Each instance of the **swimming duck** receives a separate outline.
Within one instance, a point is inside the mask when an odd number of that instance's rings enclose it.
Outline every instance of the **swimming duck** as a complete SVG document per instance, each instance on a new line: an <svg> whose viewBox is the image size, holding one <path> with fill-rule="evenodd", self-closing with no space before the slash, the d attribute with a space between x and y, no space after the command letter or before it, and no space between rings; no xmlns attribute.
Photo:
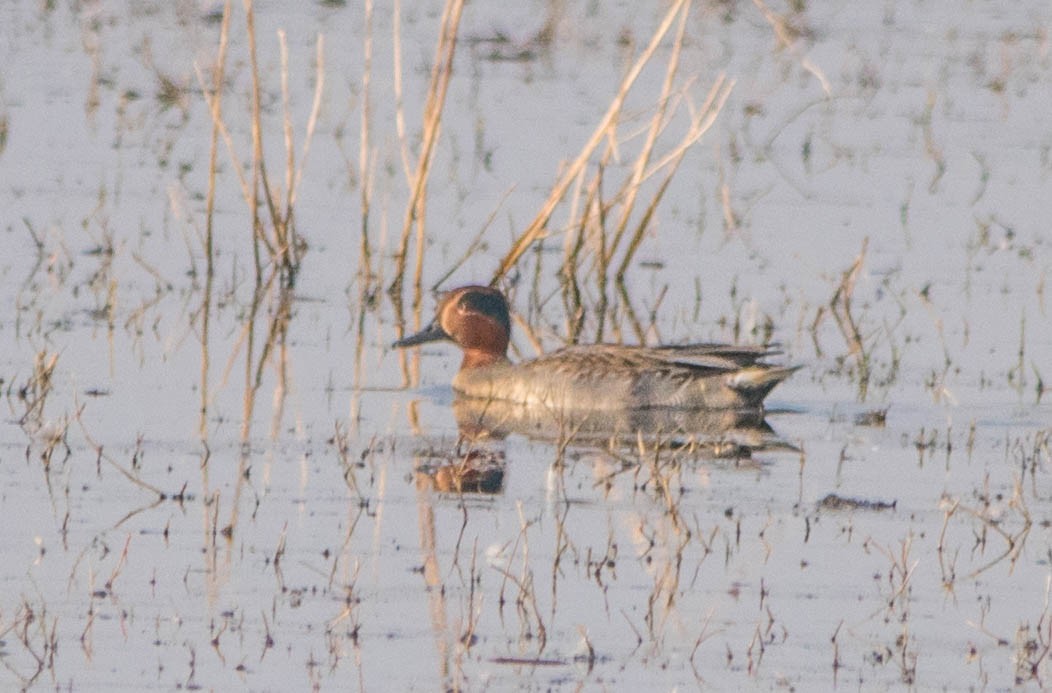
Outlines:
<svg viewBox="0 0 1052 693"><path fill-rule="evenodd" d="M514 364L507 357L511 326L507 300L497 288L472 285L451 290L441 297L434 321L420 332L395 342L394 347L408 347L439 340L453 341L464 352L461 367L451 383L458 396L483 400L495 400L558 410L606 410L666 407L692 409L760 409L766 394L798 368L765 364L761 359L777 353L766 347L706 343L672 346L649 347L602 344L570 346L532 360Z"/></svg>

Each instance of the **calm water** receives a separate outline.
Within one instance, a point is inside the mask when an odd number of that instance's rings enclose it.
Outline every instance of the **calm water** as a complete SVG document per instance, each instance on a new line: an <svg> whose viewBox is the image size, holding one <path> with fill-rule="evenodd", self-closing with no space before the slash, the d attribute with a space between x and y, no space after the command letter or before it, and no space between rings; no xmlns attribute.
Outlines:
<svg viewBox="0 0 1052 693"><path fill-rule="evenodd" d="M583 340L761 342L768 334L802 370L772 394L769 424L792 449L758 451L749 458L600 449L514 435L469 452L502 475L496 493L442 491L442 466L462 459L449 381L460 360L452 346L431 345L415 357L389 350L400 325L430 319L431 295L413 312L414 239L402 304L388 294L410 189L398 127L392 6L377 6L369 29L359 5L259 3L255 12L268 175L285 186L278 28L287 32L290 108L299 165L316 82L315 38L324 33L324 90L295 205L296 227L306 245L293 293L256 293L250 217L227 145L218 144L214 285L206 302L206 203L212 123L194 68L210 83L223 7L194 3L4 3L0 15L0 193L3 290L12 309L0 326L0 372L9 413L2 429L0 687L96 689L587 689L800 688L1036 689L1049 684L1050 472L1052 337L1048 314L1052 61L1047 3L946 5L898 0L883 3L696 3L687 19L668 125L657 140L655 160L673 150L720 74L735 84L713 127L688 150L627 269L626 302L607 284L611 310L603 320L594 238L582 246ZM475 2L465 9L427 195L422 286L486 282L590 135L666 9L615 3L533 3L512 12ZM521 318L513 342L523 357L562 344L571 328L558 271L570 239L568 203L551 217L548 236L520 260L505 282ZM405 3L398 21L406 155L415 166L442 6ZM636 160L661 90L675 26L628 96L601 191L612 200ZM250 161L251 77L243 8L234 9L222 109L238 163ZM366 169L360 163L366 35L372 45ZM370 198L366 256L362 254L363 180Z"/></svg>

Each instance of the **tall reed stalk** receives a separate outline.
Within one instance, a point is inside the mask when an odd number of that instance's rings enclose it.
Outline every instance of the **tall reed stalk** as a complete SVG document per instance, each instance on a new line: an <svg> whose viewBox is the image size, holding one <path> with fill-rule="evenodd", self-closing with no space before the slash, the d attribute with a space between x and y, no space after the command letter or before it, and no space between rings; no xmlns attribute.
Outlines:
<svg viewBox="0 0 1052 693"><path fill-rule="evenodd" d="M574 160L562 171L533 221L517 236L492 277L491 284L499 283L520 262L527 250L552 234L565 233L563 260L559 271L567 316L567 341L576 342L591 311L595 327L595 341L603 341L609 328L619 329L620 317L625 317L639 342L647 339L645 324L637 318L624 284L628 272L647 234L655 227L657 210L687 152L711 128L733 90L733 81L719 75L699 108L690 102L691 79L678 86L677 76L690 6L689 0L679 0L667 10L652 37L626 73L607 110ZM623 134L624 108L635 83L656 54L673 26L677 26L669 51L662 86L634 158L627 166L619 166L625 146L637 133ZM662 153L658 150L670 125L682 119L678 115L684 107L690 110L686 130L669 150ZM561 227L552 229L551 221L561 204L568 208L568 219ZM586 301L586 285L594 287L594 302ZM625 177L618 182L612 173L627 169ZM616 182L611 195L606 193L612 179ZM611 283L619 289L615 296L610 293Z"/></svg>

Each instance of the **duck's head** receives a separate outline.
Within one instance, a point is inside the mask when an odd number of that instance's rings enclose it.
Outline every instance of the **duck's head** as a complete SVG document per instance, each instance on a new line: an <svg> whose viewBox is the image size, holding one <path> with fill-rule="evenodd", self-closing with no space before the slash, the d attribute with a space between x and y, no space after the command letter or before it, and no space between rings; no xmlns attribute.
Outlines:
<svg viewBox="0 0 1052 693"><path fill-rule="evenodd" d="M507 301L499 290L484 286L466 286L446 292L440 299L435 319L422 331L393 343L396 348L407 347L440 340L451 340L465 352L462 368L481 366L505 360L510 336L510 319Z"/></svg>

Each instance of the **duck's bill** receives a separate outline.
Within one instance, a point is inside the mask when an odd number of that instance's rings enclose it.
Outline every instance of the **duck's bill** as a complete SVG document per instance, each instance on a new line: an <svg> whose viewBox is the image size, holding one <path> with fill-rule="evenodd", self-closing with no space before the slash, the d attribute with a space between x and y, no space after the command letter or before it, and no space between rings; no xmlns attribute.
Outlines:
<svg viewBox="0 0 1052 693"><path fill-rule="evenodd" d="M449 339L449 335L435 322L425 328L421 331L413 335L404 338L393 343L392 347L397 348L401 348L408 347L430 342Z"/></svg>

